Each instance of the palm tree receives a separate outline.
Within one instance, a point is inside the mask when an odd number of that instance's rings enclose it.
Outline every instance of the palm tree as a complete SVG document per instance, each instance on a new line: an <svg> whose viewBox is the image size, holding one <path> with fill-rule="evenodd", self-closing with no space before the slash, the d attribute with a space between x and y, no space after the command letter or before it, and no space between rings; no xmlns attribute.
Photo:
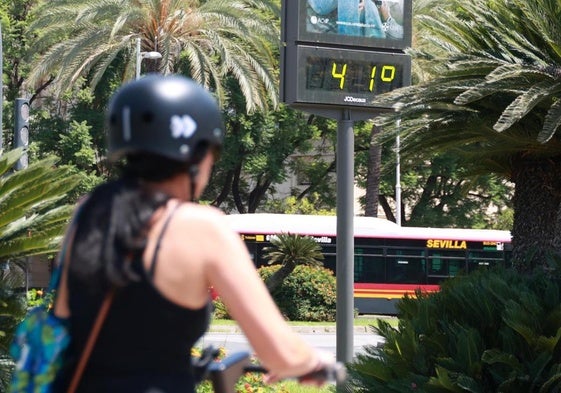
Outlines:
<svg viewBox="0 0 561 393"><path fill-rule="evenodd" d="M265 283L269 291L273 293L298 265L302 265L322 267L324 258L319 245L312 237L299 235L299 234L282 233L271 239L272 246L264 248L265 257L270 265L277 264L282 265L276 272L266 279Z"/></svg>
<svg viewBox="0 0 561 393"><path fill-rule="evenodd" d="M0 159L0 261L15 258L22 258L30 256L52 253L57 250L62 236L62 232L74 207L60 202L78 183L78 177L71 175L71 169L67 167L53 167L58 159L54 157L45 158L30 165L25 170L9 172L22 153L22 149L18 148L3 154Z"/></svg>
<svg viewBox="0 0 561 393"><path fill-rule="evenodd" d="M413 53L415 58L434 78L410 87L397 90L378 98L394 104L398 111L378 120L385 128L385 140L394 140L396 119L400 118L401 148L402 157L428 157L436 152L449 151L461 156L473 174L492 173L515 184L514 198L513 255L515 265L523 272L543 264L547 255L561 251L561 139L558 130L561 119L561 2L557 0L482 0L445 2L430 0L433 4L429 12L416 15L417 28L422 29L424 40Z"/></svg>
<svg viewBox="0 0 561 393"><path fill-rule="evenodd" d="M25 295L20 289L25 288L24 257L57 252L63 233L74 207L60 202L78 183L78 178L70 174L70 168L54 168L57 158L51 157L38 161L19 171L11 171L22 154L22 148L7 152L0 156L0 263L1 267L0 274L0 391L7 391L7 385L10 380L13 363L8 352L15 327L24 316L26 309Z"/></svg>
<svg viewBox="0 0 561 393"><path fill-rule="evenodd" d="M63 93L85 76L92 87L98 83L110 66L119 66L124 80L132 79L135 75L137 53L136 48L136 39L141 38L141 52L158 51L163 55L159 61L149 60L144 61L149 70L164 73L184 73L206 86L215 90L220 99L224 98L223 80L228 76L233 76L245 98L248 111L266 107L268 102L277 103L276 75L273 47L275 51L279 37L277 20L279 12L274 0L117 0L92 1L86 0L49 0L41 2L39 7L34 10L35 19L30 28L30 33L38 36L32 46L35 56L27 83L34 88L53 82L58 94Z"/></svg>

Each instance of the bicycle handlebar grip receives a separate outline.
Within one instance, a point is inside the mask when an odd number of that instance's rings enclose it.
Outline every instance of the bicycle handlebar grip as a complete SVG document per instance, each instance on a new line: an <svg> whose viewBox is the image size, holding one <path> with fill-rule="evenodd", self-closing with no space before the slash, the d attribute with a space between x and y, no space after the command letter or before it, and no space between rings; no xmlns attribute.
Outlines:
<svg viewBox="0 0 561 393"><path fill-rule="evenodd" d="M327 381L331 381L341 383L345 381L347 376L347 371L343 363L337 362L326 366L320 369L304 375L297 378L301 381L310 380L314 380L322 382Z"/></svg>

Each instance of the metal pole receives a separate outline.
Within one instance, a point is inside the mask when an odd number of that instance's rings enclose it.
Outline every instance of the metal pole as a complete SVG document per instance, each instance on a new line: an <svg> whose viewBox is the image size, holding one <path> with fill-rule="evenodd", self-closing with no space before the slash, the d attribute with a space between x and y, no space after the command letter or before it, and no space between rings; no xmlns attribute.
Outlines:
<svg viewBox="0 0 561 393"><path fill-rule="evenodd" d="M337 159L336 163L337 177L337 230L336 263L337 308L336 319L336 356L338 361L345 362L351 362L353 355L353 340L354 304L353 292L354 272L354 232L353 228L354 210L354 138L353 123L351 119L351 113L349 109L344 109L342 119L338 122L337 145Z"/></svg>
<svg viewBox="0 0 561 393"><path fill-rule="evenodd" d="M396 223L401 227L401 194L400 173L400 137L399 128L400 120L397 120L396 148L396 207Z"/></svg>
<svg viewBox="0 0 561 393"><path fill-rule="evenodd" d="M139 79L140 78L141 66L141 38L137 36L136 41L136 68L135 79Z"/></svg>

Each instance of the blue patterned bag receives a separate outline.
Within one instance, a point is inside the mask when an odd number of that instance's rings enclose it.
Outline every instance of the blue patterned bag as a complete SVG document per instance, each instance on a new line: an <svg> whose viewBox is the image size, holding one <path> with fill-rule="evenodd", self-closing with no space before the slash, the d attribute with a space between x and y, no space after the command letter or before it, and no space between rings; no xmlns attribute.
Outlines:
<svg viewBox="0 0 561 393"><path fill-rule="evenodd" d="M69 343L70 339L67 327L67 320L54 316L54 311L44 304L30 309L25 318L16 329L14 339L10 347L10 353L15 363L15 369L13 373L9 393L49 393L58 371L63 365L63 354ZM65 260L66 248L64 244L58 261L52 275L49 290L57 289L60 281L62 266L60 262Z"/></svg>
<svg viewBox="0 0 561 393"><path fill-rule="evenodd" d="M10 392L47 393L51 391L52 383L62 365L62 356L69 343L69 337L66 325L66 320L58 318L49 310L41 305L30 310L28 314L16 330L15 337L10 349L10 353L15 361L16 365L11 384Z"/></svg>

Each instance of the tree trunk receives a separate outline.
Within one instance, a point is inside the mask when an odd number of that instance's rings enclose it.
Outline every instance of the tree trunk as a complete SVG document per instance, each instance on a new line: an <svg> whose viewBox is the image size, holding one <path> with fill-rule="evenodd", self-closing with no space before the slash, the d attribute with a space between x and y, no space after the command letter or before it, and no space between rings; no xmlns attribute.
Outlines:
<svg viewBox="0 0 561 393"><path fill-rule="evenodd" d="M435 194L435 190L437 186L438 182L437 176L433 174L428 176L418 200L411 210L410 218L409 219L410 225L418 225L423 222L427 208Z"/></svg>
<svg viewBox="0 0 561 393"><path fill-rule="evenodd" d="M248 204L248 210L247 208L248 213L255 213L261 201L266 194L272 182L268 176L264 181L262 178L264 176L260 176L257 180L257 183L251 192L249 192L247 206Z"/></svg>
<svg viewBox="0 0 561 393"><path fill-rule="evenodd" d="M273 274L265 281L266 286L270 293L274 293L274 291L280 287L285 279L290 275L297 265L293 263L285 263Z"/></svg>
<svg viewBox="0 0 561 393"><path fill-rule="evenodd" d="M381 153L382 151L380 145L374 141L375 137L381 132L381 127L372 124L369 152L368 165L366 184L365 205L365 216L374 217L378 217L379 193L381 173Z"/></svg>
<svg viewBox="0 0 561 393"><path fill-rule="evenodd" d="M546 264L548 255L558 254L560 245L558 225L559 209L561 201L561 157L542 159L517 157L513 165L513 180L515 184L515 192L513 197L514 217L513 230L512 228L513 264L520 273L529 273L535 268Z"/></svg>
<svg viewBox="0 0 561 393"><path fill-rule="evenodd" d="M229 170L231 171L227 171L224 182L223 181L223 186L219 194L213 202L212 205L218 207L222 206L221 205L226 199L231 190L231 186L233 179L234 175L233 171Z"/></svg>
<svg viewBox="0 0 561 393"><path fill-rule="evenodd" d="M245 207L244 207L240 191L241 170L242 170L241 163L235 167L235 169L232 184L232 194L235 205L239 213L242 214L246 213Z"/></svg>
<svg viewBox="0 0 561 393"><path fill-rule="evenodd" d="M396 218L392 209L385 195L381 195L380 197L379 195L379 203L380 203L382 207L386 217L388 221L396 222Z"/></svg>

